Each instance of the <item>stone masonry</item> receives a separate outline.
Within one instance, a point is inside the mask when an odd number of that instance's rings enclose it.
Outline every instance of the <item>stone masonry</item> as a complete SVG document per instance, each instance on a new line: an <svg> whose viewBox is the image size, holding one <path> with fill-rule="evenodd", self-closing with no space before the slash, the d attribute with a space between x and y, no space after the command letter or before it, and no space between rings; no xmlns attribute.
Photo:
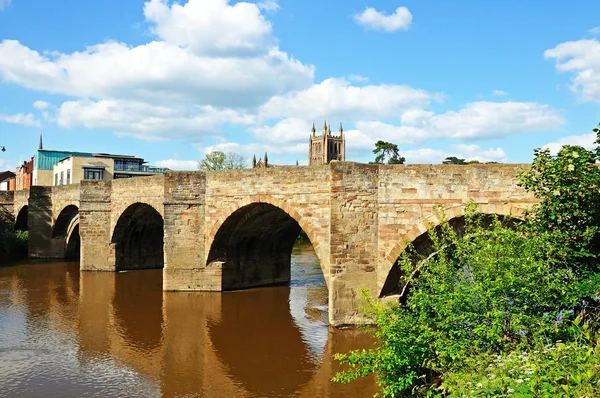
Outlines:
<svg viewBox="0 0 600 398"><path fill-rule="evenodd" d="M517 171L522 165L371 165L335 161L323 166L251 169L214 172L168 172L164 175L108 181L84 181L79 185L52 187L32 187L26 202L22 193L0 194L0 205L16 219L22 211L28 211L31 257L64 257L73 234L80 233L81 270L109 271L155 267L163 267L163 289L169 291L220 291L287 282L289 278L290 255L295 238L301 228L306 232L317 254L329 291L329 315L332 326L360 322L360 289L364 288L377 298L390 294L384 288L396 260L407 244L426 233L429 225L439 223L434 214L434 207L442 204L449 219L463 216L465 202L473 199L483 213L518 217L535 202L532 196L517 186Z"/></svg>

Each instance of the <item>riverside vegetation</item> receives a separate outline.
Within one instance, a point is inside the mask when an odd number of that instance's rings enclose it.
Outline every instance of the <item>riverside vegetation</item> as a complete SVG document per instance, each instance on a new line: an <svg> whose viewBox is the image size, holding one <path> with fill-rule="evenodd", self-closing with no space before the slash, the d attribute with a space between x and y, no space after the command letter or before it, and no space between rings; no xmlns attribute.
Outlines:
<svg viewBox="0 0 600 398"><path fill-rule="evenodd" d="M566 145L554 156L547 150L536 149L531 168L520 171L520 185L534 194L540 202L519 221L479 215L473 202L467 205L464 226L455 229L445 218L442 209L437 209L440 225L429 230L431 255L420 255L410 246L398 261L401 273L399 302L385 304L374 301L365 293L365 315L373 319L373 324L365 327L378 339L374 348L335 355L346 368L334 377L335 381L346 382L375 373L383 397L425 396L430 397L591 397L600 395L600 197L600 146L593 150ZM595 144L600 145L600 125L594 130L598 138Z"/></svg>
<svg viewBox="0 0 600 398"><path fill-rule="evenodd" d="M15 230L11 223L0 222L0 254L7 256L10 258L17 258L26 255L28 250L28 231Z"/></svg>

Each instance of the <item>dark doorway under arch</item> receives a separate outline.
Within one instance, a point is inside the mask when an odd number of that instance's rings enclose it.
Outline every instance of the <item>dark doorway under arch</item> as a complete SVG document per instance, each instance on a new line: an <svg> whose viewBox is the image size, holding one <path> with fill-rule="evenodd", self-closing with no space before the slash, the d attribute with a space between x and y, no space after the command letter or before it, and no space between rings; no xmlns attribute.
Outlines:
<svg viewBox="0 0 600 398"><path fill-rule="evenodd" d="M116 271L126 270L139 269L164 268L164 221L159 212L149 205L141 203L135 203L127 208L120 217L113 233L112 241L115 245L116 265Z"/></svg>
<svg viewBox="0 0 600 398"><path fill-rule="evenodd" d="M290 281L291 258L292 250L301 229L297 221L280 208L267 203L253 203L237 210L228 217L217 232L211 246L207 260L207 266L211 267L215 263L222 268L222 290L230 290L269 285L286 283Z"/></svg>
<svg viewBox="0 0 600 398"><path fill-rule="evenodd" d="M24 205L21 209L18 214L15 223L15 230L20 231L27 231L28 229L28 205Z"/></svg>

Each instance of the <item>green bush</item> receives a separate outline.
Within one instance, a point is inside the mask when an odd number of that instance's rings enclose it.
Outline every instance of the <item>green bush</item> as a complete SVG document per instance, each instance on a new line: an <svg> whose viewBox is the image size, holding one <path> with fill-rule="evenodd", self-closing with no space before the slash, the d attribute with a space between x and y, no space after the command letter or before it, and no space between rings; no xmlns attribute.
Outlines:
<svg viewBox="0 0 600 398"><path fill-rule="evenodd" d="M28 231L20 231L14 230L11 224L2 224L0 227L0 252L6 252L12 255L26 254L28 250Z"/></svg>
<svg viewBox="0 0 600 398"><path fill-rule="evenodd" d="M434 254L416 262L408 250L400 259L402 282L406 287L399 299L404 303L383 305L365 297L368 303L364 312L375 321L371 331L379 341L373 349L340 354L335 357L348 366L347 370L337 375L333 380L345 382L376 372L384 397L411 396L430 393L438 387L444 375L460 371L467 365L473 356L500 354L518 349L525 349L541 338L557 337L567 332L569 313L560 310L574 306L574 298L567 294L568 286L574 279L572 271L556 267L546 257L549 243L542 234L533 235L522 225L507 227L496 217L489 226L483 224L482 215L475 213L472 205L467 208L464 235L459 236L447 221L443 221L439 229L430 229Z"/></svg>
<svg viewBox="0 0 600 398"><path fill-rule="evenodd" d="M557 260L562 260L562 265L582 274L598 273L598 257L600 253L600 169L596 164L600 159L598 151L590 151L578 146L566 146L562 147L556 156L552 156L549 150L536 149L532 169L521 171L519 184L534 194L540 201L529 214L529 225L533 231L548 234L554 244L555 248L552 253Z"/></svg>
<svg viewBox="0 0 600 398"><path fill-rule="evenodd" d="M532 351L515 351L508 354L475 358L478 366L473 366L471 371L447 374L444 378L444 392L439 392L440 397L447 393L448 397L590 397L598 396L600 390L600 342L588 342L574 341L565 343L561 342L543 345Z"/></svg>

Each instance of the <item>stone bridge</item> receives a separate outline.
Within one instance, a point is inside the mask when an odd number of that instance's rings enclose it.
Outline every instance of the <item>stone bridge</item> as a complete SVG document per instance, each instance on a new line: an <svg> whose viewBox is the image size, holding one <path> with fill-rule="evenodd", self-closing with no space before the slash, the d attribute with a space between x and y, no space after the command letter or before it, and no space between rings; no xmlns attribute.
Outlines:
<svg viewBox="0 0 600 398"><path fill-rule="evenodd" d="M535 202L532 196L517 186L517 172L523 165L373 165L334 161L330 165L315 167L289 167L208 172L169 172L164 175L107 181L84 181L80 184L54 187L32 187L30 191L0 192L0 205L14 218L17 228L30 230L29 256L33 258L51 258L80 257L81 271L115 271L148 268L163 268L163 291L224 291L289 282L291 250L301 229L306 233L318 257L329 292L329 320L332 325L352 324L360 321L360 289L365 288L375 297L384 297L396 291L399 277L393 266L408 242L413 242L427 233L428 225L439 223L433 212L436 205L443 205L448 219L461 218L464 213L464 204L470 200L476 201L481 212L517 218Z"/></svg>

